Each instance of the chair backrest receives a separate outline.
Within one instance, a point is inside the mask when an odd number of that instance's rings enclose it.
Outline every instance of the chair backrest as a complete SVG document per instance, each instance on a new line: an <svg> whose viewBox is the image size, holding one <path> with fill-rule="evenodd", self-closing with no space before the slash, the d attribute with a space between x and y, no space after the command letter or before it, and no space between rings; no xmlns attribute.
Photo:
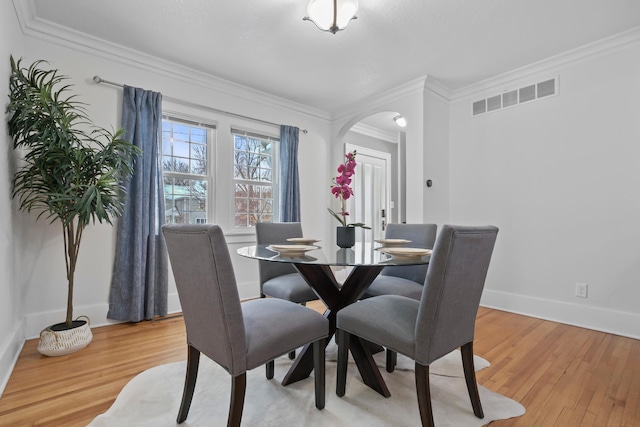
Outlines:
<svg viewBox="0 0 640 427"><path fill-rule="evenodd" d="M301 222L274 223L260 222L256 224L256 234L257 244L278 244L287 243L286 238L303 237ZM291 264L287 263L272 262L266 261L258 261L260 285L273 278L287 274L294 273L297 271Z"/></svg>
<svg viewBox="0 0 640 427"><path fill-rule="evenodd" d="M411 247L432 249L436 240L437 224L388 224L385 233L385 238L390 239L403 239L412 241L405 246ZM420 284L424 283L428 267L426 263L425 265L394 267L385 267L380 275L400 277Z"/></svg>
<svg viewBox="0 0 640 427"><path fill-rule="evenodd" d="M432 254L418 313L416 328L416 362L427 365L458 347L473 341L475 322L480 300L498 231L498 227L490 226L474 227L445 225L439 234Z"/></svg>
<svg viewBox="0 0 640 427"><path fill-rule="evenodd" d="M222 231L219 226L208 224L197 225L183 224L170 224L162 227L183 313L188 343L222 366L234 376L246 371L246 338L241 306L233 268L228 248Z"/></svg>

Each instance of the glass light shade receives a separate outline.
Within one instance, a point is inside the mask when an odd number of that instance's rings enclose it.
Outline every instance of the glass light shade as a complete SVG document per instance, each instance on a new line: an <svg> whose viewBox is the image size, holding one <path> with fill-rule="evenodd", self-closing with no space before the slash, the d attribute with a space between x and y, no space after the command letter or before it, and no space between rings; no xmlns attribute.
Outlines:
<svg viewBox="0 0 640 427"><path fill-rule="evenodd" d="M357 18L355 15L358 9L358 0L311 0L308 5L307 10L307 16L303 19L312 21L320 30L331 32L335 34L338 31L345 29L350 21Z"/></svg>
<svg viewBox="0 0 640 427"><path fill-rule="evenodd" d="M394 120L398 126L403 127L403 128L407 126L407 122L406 120L403 116L399 115L395 117L394 116Z"/></svg>

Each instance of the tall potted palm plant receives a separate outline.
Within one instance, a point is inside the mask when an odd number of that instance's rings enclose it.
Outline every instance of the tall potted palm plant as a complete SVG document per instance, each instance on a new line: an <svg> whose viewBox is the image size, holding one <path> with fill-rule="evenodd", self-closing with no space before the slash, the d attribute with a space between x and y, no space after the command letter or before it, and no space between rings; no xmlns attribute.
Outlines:
<svg viewBox="0 0 640 427"><path fill-rule="evenodd" d="M22 150L21 165L14 176L12 195L18 198L20 210L38 213L36 220L44 217L52 223L58 222L62 228L68 288L66 318L64 322L46 328L41 334L39 349L43 354L52 355L66 354L81 349L89 343L91 336L88 320L73 319L73 301L74 279L83 232L89 222L109 222L123 213L125 191L123 184L132 174L134 161L140 149L122 139L123 129L113 132L94 126L88 117L84 104L76 100L74 95L69 95L70 85L65 83L66 77L58 74L57 70L40 68L45 61L37 61L27 68L21 67L21 61L11 57L11 68L9 102L7 107L9 133L13 141L13 148Z"/></svg>

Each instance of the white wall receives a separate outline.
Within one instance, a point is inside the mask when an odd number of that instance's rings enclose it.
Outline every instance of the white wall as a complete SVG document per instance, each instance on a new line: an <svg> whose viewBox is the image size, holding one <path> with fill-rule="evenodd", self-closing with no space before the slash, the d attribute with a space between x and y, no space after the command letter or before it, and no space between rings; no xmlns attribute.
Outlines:
<svg viewBox="0 0 640 427"><path fill-rule="evenodd" d="M15 253L16 244L13 233L16 219L14 215L14 203L11 197L11 180L15 166L12 153L12 143L7 131L6 120L2 119L0 123L0 262L0 327L0 395L5 386L23 343L23 334L20 321L21 315L19 308L20 288L16 279L17 273L15 267L16 260ZM3 113L5 108L9 89L10 63L9 58L11 54L19 57L22 46L22 37L15 17L12 2L0 2L0 96Z"/></svg>
<svg viewBox="0 0 640 427"><path fill-rule="evenodd" d="M69 76L80 99L88 104L89 115L97 125L109 128L119 126L122 92L120 88L92 83L91 78L97 74L107 80L159 91L166 97L176 98L200 105L277 123L291 124L309 130L308 134L301 133L299 150L303 228L306 234L326 239L323 224L326 208L322 200L314 196L324 193L330 181L327 169L329 125L327 121L309 109L263 94L212 79L181 69L174 72L170 65L156 67L154 63L142 65L129 59L100 53L93 54L75 46L70 47L27 36L24 55L27 63L37 59L47 59L52 67ZM50 226L45 221L37 222L21 213L27 220L18 238L26 243L20 258L22 271L30 272L23 279L22 311L25 317L25 336L35 337L43 327L63 320L66 297L66 285L60 227ZM229 148L228 130L231 125L237 125L239 120L198 108L167 101L165 106L172 110L190 114L218 122L219 130L216 165L216 222L220 221L230 245L242 298L258 296L257 262L236 256L235 248L255 241L253 232L242 233L232 227L229 211L231 204L231 174ZM87 314L92 318L92 326L108 323L106 316L115 242L115 229L107 225L88 226L84 234L76 277L75 306L74 315ZM170 283L170 311L179 310L175 286ZM260 128L264 125L248 121L242 127ZM279 133L277 126L271 126L275 135Z"/></svg>
<svg viewBox="0 0 640 427"><path fill-rule="evenodd" d="M484 305L640 338L640 125L640 44L637 42L599 51L547 69L503 83L455 100L450 108L450 222L466 224L496 224L500 230L483 300ZM559 95L478 116L471 117L471 102L555 76L559 77ZM588 284L588 299L575 298L573 291L576 283Z"/></svg>
<svg viewBox="0 0 640 427"><path fill-rule="evenodd" d="M449 170L450 166L449 151L449 102L447 96L431 90L424 90L424 116L423 120L424 134L423 175L419 184L424 196L423 217L422 222L429 223L434 223L440 226L448 221L449 215ZM425 186L427 179L432 181L432 187ZM436 82L429 77L428 82L433 86Z"/></svg>

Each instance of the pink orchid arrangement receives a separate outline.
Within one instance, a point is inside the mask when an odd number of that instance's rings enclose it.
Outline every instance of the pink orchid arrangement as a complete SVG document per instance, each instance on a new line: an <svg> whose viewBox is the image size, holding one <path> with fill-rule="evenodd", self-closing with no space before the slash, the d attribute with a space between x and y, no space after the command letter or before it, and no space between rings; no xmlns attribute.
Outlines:
<svg viewBox="0 0 640 427"><path fill-rule="evenodd" d="M339 175L334 178L331 187L331 192L336 198L340 199L341 205L341 211L337 213L328 208L328 211L345 227L359 227L371 229L362 223L347 223L347 217L350 213L346 211L346 202L350 197L354 195L353 190L350 185L352 181L352 178L355 173L355 168L357 164L355 159L356 155L355 149L353 152L345 154L345 160L337 169Z"/></svg>

